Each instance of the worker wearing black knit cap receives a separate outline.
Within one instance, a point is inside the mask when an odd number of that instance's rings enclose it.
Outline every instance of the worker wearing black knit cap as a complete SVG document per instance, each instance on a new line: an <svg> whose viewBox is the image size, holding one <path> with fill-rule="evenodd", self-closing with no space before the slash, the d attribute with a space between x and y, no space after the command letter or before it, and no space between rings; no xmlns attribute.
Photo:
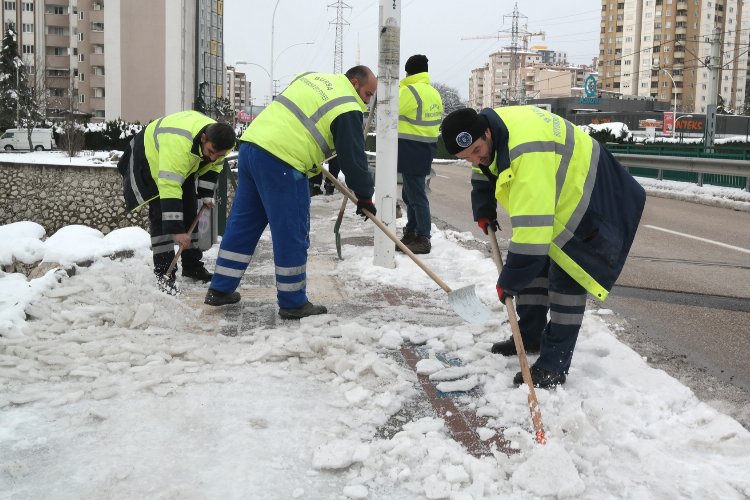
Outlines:
<svg viewBox="0 0 750 500"><path fill-rule="evenodd" d="M412 55L405 64L406 76L400 83L399 98L398 150L398 171L403 178L402 197L407 206L407 220L402 241L414 254L428 254L431 250L431 218L429 202L426 191L426 182L437 147L437 140L443 113L443 106L441 97L437 90L431 86L428 71L428 58L423 55Z"/></svg>
<svg viewBox="0 0 750 500"><path fill-rule="evenodd" d="M586 305L587 291L600 300L605 300L621 271L632 244L645 202L645 191L605 148L571 123L558 116L533 106L511 106L477 112L467 108L455 111L444 119L441 132L448 152L474 164L471 199L474 218L486 234L489 226L496 226L498 200L510 215L512 231L507 258L496 285L501 302L515 296L522 339L527 353L540 352L531 370L532 379L537 387L551 387L565 382ZM512 338L492 345L492 352L507 355L517 354ZM523 383L520 371L513 380L516 385Z"/></svg>

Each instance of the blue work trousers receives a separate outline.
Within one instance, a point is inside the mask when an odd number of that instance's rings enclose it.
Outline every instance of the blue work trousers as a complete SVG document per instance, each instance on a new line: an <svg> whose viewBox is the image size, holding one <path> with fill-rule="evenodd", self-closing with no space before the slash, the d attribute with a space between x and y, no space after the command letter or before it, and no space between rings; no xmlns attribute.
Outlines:
<svg viewBox="0 0 750 500"><path fill-rule="evenodd" d="M553 261L549 259L536 278L516 298L516 307L519 318L519 325L523 342L526 348L539 348L540 355L534 365L555 373L567 373L570 367L573 353L583 318L586 304L586 290Z"/></svg>
<svg viewBox="0 0 750 500"><path fill-rule="evenodd" d="M402 198L407 206L407 222L405 228L405 232L413 232L418 235L430 238L431 234L431 218L429 202L426 191L426 176L422 175L413 175L402 173L403 182L402 191Z"/></svg>
<svg viewBox="0 0 750 500"><path fill-rule="evenodd" d="M307 176L254 145L241 143L238 161L239 182L230 215L217 258L215 273L210 288L226 293L233 292L239 286L240 280L251 260L263 231L270 225L273 248L278 305L282 308L295 308L303 306L307 302L306 287L306 268L310 223L310 197Z"/></svg>

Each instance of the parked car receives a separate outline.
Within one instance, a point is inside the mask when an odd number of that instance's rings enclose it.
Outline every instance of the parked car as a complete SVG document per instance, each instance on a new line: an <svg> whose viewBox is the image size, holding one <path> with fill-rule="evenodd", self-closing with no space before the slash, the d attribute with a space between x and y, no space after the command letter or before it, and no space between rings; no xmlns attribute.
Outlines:
<svg viewBox="0 0 750 500"><path fill-rule="evenodd" d="M17 128L15 129L7 129L0 138L0 148L6 151L19 150L29 150L28 130L23 128ZM32 143L34 151L49 150L54 149L53 133L52 129L36 128L32 130Z"/></svg>

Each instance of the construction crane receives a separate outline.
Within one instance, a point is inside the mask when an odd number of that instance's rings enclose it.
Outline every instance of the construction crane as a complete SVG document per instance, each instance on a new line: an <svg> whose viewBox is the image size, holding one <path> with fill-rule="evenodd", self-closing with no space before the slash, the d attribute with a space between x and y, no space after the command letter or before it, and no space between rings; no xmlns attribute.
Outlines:
<svg viewBox="0 0 750 500"><path fill-rule="evenodd" d="M520 13L516 1L512 14L503 15L503 22L505 22L505 18L511 17L511 29L499 30L495 35L486 35L460 38L463 40L490 39L511 39L510 45L505 47L511 51L511 62L509 78L509 84L506 90L506 99L510 102L517 102L520 104L525 104L526 100L525 84L520 81L520 71L519 50L528 51L529 40L534 37L541 37L543 41L546 34L542 31L536 32L527 31L527 22L523 22L523 29L519 29L519 19L523 18L528 21L528 17ZM522 48L519 44L519 40L522 40Z"/></svg>

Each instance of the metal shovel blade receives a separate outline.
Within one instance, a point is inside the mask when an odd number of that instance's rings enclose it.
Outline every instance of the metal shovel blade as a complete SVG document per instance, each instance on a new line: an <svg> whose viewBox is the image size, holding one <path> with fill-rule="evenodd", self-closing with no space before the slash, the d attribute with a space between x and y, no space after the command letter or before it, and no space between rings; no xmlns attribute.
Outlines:
<svg viewBox="0 0 750 500"><path fill-rule="evenodd" d="M334 227L335 241L337 254L339 259L343 260L341 248L341 240L340 229L342 222L347 202L347 196L344 196L342 202L336 221Z"/></svg>
<svg viewBox="0 0 750 500"><path fill-rule="evenodd" d="M337 255L339 259L339 260L343 260L341 249L341 238L339 230L338 232L338 227L336 227L335 230L335 240Z"/></svg>
<svg viewBox="0 0 750 500"><path fill-rule="evenodd" d="M461 318L470 323L475 324L483 324L494 318L488 307L476 296L475 289L475 285L470 285L452 291L448 293L448 300L453 309Z"/></svg>

